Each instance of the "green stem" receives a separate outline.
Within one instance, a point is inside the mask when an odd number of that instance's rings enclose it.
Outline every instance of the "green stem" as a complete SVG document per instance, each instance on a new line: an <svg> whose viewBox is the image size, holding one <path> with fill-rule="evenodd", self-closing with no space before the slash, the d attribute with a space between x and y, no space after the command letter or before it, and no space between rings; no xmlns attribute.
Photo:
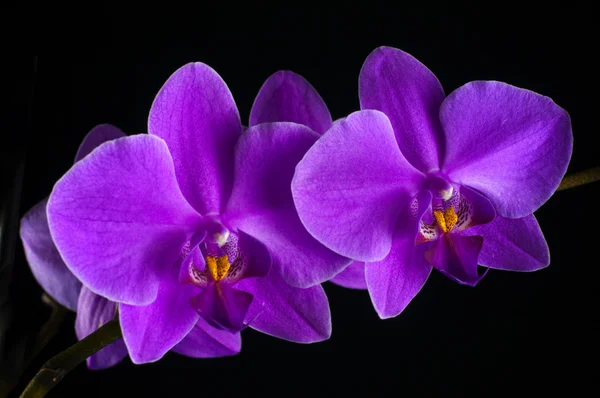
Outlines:
<svg viewBox="0 0 600 398"><path fill-rule="evenodd" d="M559 191L568 189L576 187L582 185L591 183L600 180L600 166L592 168L569 175L565 176L563 180L559 186L557 190Z"/></svg>
<svg viewBox="0 0 600 398"><path fill-rule="evenodd" d="M52 358L45 363L27 386L21 396L21 398L34 398L43 397L74 368L87 358L115 341L122 336L118 318L116 318L108 322L87 337Z"/></svg>

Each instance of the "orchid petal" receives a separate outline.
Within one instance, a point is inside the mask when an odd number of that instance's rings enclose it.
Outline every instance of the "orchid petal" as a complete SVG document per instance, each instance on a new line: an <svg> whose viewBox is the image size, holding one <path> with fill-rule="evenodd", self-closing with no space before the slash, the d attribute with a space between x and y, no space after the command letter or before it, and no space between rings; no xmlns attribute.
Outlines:
<svg viewBox="0 0 600 398"><path fill-rule="evenodd" d="M482 279L486 272L478 273L478 257L483 244L483 238L480 236L463 236L458 234L446 233L439 237L433 247L425 252L425 259L439 271L450 278L462 284L474 286Z"/></svg>
<svg viewBox="0 0 600 398"><path fill-rule="evenodd" d="M240 281L235 287L252 294L254 298L246 317L250 327L268 335L299 343L310 343L322 341L328 339L331 334L331 321L328 301L324 291L320 285L302 289L290 286L279 276L277 272L271 271L269 276L261 278L251 278Z"/></svg>
<svg viewBox="0 0 600 398"><path fill-rule="evenodd" d="M400 150L411 164L423 172L439 168L439 156L443 154L444 138L438 116L439 108L445 97L441 84L430 70L411 55L398 49L387 47L379 47L368 56L360 72L359 85L359 96L362 109L376 109L386 114L391 121Z"/></svg>
<svg viewBox="0 0 600 398"><path fill-rule="evenodd" d="M124 137L126 136L121 130L114 126L109 124L102 124L93 128L85 137L80 145L75 158L75 162L76 162L82 159L90 153L96 148L105 142Z"/></svg>
<svg viewBox="0 0 600 398"><path fill-rule="evenodd" d="M167 81L156 96L149 115L148 126L149 133L164 139L173 158L177 180L183 194L188 201L200 214L220 213L231 191L233 176L233 160L235 144L242 131L239 114L231 93L222 78L210 67L202 63L190 63L177 70Z"/></svg>
<svg viewBox="0 0 600 398"><path fill-rule="evenodd" d="M56 184L48 202L47 211L50 230L57 248L70 271L91 290L113 301L137 305L150 304L156 297L162 272L176 261L183 245L189 238L200 217L186 201L177 185L172 160L165 143L159 138L147 135L138 135L115 140L103 145L73 166Z"/></svg>
<svg viewBox="0 0 600 398"><path fill-rule="evenodd" d="M232 264L224 280L232 281L236 281L243 278L260 277L267 275L270 269L272 262L272 258L270 253L263 243L239 230L238 246L240 259L243 263L240 267L240 273L234 274L236 264Z"/></svg>
<svg viewBox="0 0 600 398"><path fill-rule="evenodd" d="M233 333L215 328L210 326L201 316L197 323L190 333L179 343L171 350L177 353L188 357L199 358L209 358L229 356L239 353L241 349L241 336L239 332Z"/></svg>
<svg viewBox="0 0 600 398"><path fill-rule="evenodd" d="M46 198L37 204L25 214L21 221L20 230L20 235L28 263L35 278L42 288L56 301L70 310L76 311L81 288L81 283L66 266L57 249L52 239L48 225L46 210L48 199Z"/></svg>
<svg viewBox="0 0 600 398"><path fill-rule="evenodd" d="M478 190L492 202L499 215L510 218L517 218L529 215L547 201L557 188L567 169L572 150L572 135L569 115L549 98L530 91L499 82L476 81L466 84L449 95L440 108L440 116L446 137L446 152L442 169L453 180Z"/></svg>
<svg viewBox="0 0 600 398"><path fill-rule="evenodd" d="M474 226L491 222L496 217L496 213L494 208L490 201L484 196L472 189L466 186L460 186L460 201L456 210L457 212L458 220L453 230L455 232Z"/></svg>
<svg viewBox="0 0 600 398"><path fill-rule="evenodd" d="M181 341L194 327L200 317L190 304L191 298L199 292L198 288L192 285L178 283L175 269L170 276L161 280L156 301L146 306L134 306L123 304L119 306L120 321L124 340L126 344L131 358L134 363L139 364L157 361L167 352Z"/></svg>
<svg viewBox="0 0 600 398"><path fill-rule="evenodd" d="M232 287L227 283L210 283L205 287L201 293L191 299L191 305L211 326L234 333L238 332L244 328L244 321L249 308L253 300L252 295Z"/></svg>
<svg viewBox="0 0 600 398"><path fill-rule="evenodd" d="M301 76L291 71L279 71L270 76L262 86L254 102L250 115L250 127L260 123L277 122L293 122L307 126L317 133L322 134L332 125L332 119L328 109L321 97L311 84Z"/></svg>
<svg viewBox="0 0 600 398"><path fill-rule="evenodd" d="M292 185L292 193L300 218L310 234L330 249L344 256L360 261L377 261L386 257L390 251L395 222L402 209L417 191L425 176L410 165L399 150L390 121L379 111L368 110L353 113L346 118L335 123L311 148L297 166Z"/></svg>
<svg viewBox="0 0 600 398"><path fill-rule="evenodd" d="M367 286L365 276L365 262L354 261L342 271L333 277L330 281L331 282L340 286L353 289L367 289Z"/></svg>
<svg viewBox="0 0 600 398"><path fill-rule="evenodd" d="M241 137L236 149L235 168L235 185L224 217L232 225L263 243L269 250L273 259L273 266L277 268L286 282L294 286L305 287L316 285L329 279L345 267L350 261L326 248L308 233L302 224L296 212L290 186L296 165L317 139L317 135L307 127L293 123L268 123L252 127Z"/></svg>
<svg viewBox="0 0 600 398"><path fill-rule="evenodd" d="M424 255L427 244L416 245L416 240L421 220L427 210L431 211L432 194L428 191L422 191L411 200L398 219L395 231L391 250L388 256L379 262L366 263L365 272L368 290L376 310L380 317L384 319L396 316L402 312L410 302L419 292L427 280L432 268L425 259Z"/></svg>
<svg viewBox="0 0 600 398"><path fill-rule="evenodd" d="M498 217L490 223L470 228L464 231L464 235L478 235L483 237L483 246L479 258L479 264L491 268L504 270L529 272L547 267L550 262L550 255L546 241L534 215L529 215L518 219L510 219L502 217Z"/></svg>
<svg viewBox="0 0 600 398"><path fill-rule="evenodd" d="M79 340L81 340L97 330L100 327L114 318L116 314L116 303L110 301L102 297L97 295L83 286L79 297L75 327L76 333ZM121 338L87 358L87 364L88 368L96 370L103 369L114 366L127 356L127 349L123 340Z"/></svg>

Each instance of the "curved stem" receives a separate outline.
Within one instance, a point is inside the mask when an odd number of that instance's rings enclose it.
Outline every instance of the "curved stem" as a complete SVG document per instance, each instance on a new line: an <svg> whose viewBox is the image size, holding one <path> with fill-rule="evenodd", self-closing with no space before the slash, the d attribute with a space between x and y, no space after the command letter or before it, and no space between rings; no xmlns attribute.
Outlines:
<svg viewBox="0 0 600 398"><path fill-rule="evenodd" d="M591 183L600 180L600 166L592 168L569 175L565 176L563 180L559 186L557 190L559 191L568 189L582 185Z"/></svg>
<svg viewBox="0 0 600 398"><path fill-rule="evenodd" d="M43 397L74 368L87 358L115 341L122 336L118 318L116 317L108 322L87 337L52 358L45 363L27 386L21 396L21 398L32 398Z"/></svg>

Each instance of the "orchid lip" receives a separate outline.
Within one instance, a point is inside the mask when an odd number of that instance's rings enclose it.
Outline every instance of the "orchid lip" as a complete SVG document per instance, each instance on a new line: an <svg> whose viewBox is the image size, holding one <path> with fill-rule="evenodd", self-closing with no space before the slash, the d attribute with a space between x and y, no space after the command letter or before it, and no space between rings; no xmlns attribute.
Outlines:
<svg viewBox="0 0 600 398"><path fill-rule="evenodd" d="M184 248L185 257L181 265L180 282L193 284L200 288L205 288L208 284L229 282L227 283L234 283L243 278L243 274L248 264L248 260L239 247L239 239L237 234L227 231L216 237L215 234L204 233L200 235L206 237L201 240L191 240ZM223 236L227 236L227 241L222 241Z"/></svg>
<svg viewBox="0 0 600 398"><path fill-rule="evenodd" d="M428 218L423 217L420 221L419 230L415 244L429 242L433 243L424 253L426 261L432 266L452 279L464 284L474 286L485 274L478 271L478 257L482 247L483 237L461 233L472 226L488 223L493 219L493 208L486 206L487 200L468 187L449 183L453 188L451 197L446 199L443 194L445 181L439 174L428 180L431 189L442 188L433 192L431 206L424 215L429 214Z"/></svg>
<svg viewBox="0 0 600 398"><path fill-rule="evenodd" d="M189 303L192 307L203 319L214 327L236 333L244 327L245 315L254 298L251 294L238 290L233 286L240 280L248 276L247 269L250 265L249 253L244 253L237 233L231 232L220 223L216 218L206 220L204 231L198 234L183 248L185 257L181 265L179 282L193 285L199 288L199 293L191 298Z"/></svg>
<svg viewBox="0 0 600 398"><path fill-rule="evenodd" d="M421 243L438 239L445 234L463 231L471 226L475 209L472 203L462 194L460 185L454 185L438 174L428 178L425 185L432 190L432 200L431 213L420 222L420 231L417 238L417 243ZM447 195L451 192L450 196Z"/></svg>

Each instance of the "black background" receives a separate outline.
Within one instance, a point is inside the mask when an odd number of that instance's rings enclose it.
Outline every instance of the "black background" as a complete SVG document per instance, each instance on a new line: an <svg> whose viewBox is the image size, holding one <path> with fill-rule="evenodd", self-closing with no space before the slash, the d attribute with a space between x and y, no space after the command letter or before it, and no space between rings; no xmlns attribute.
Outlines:
<svg viewBox="0 0 600 398"><path fill-rule="evenodd" d="M195 8L166 7L153 15L110 9L88 11L73 29L47 22L38 34L69 38L81 52L37 56L36 72L32 74L34 58L16 57L11 74L4 76L14 106L10 123L2 122L3 176L12 176L24 143L26 162L20 216L50 192L55 181L71 166L79 142L94 125L111 122L129 134L146 132L147 115L154 96L172 72L187 62L201 61L213 66L229 85L246 124L254 97L265 79L276 70L290 69L306 77L322 95L335 119L358 109L357 82L361 65L369 52L381 44L398 47L414 55L435 73L448 93L470 80L500 80L550 96L571 114L575 145L569 173L599 165L597 100L587 98L598 89L594 12L574 3L536 8L429 6L417 13L401 4L327 8L324 3L312 8L275 9L268 5L208 7L197 3ZM379 320L365 291L352 291L326 283L332 311L333 335L329 341L311 345L294 344L247 330L243 332L243 353L231 358L200 360L169 353L157 363L135 366L127 359L110 370L90 371L81 365L63 380L48 396L191 396L355 394L403 396L532 395L597 388L598 328L598 186L590 185L555 194L536 214L551 249L552 263L548 269L528 274L492 271L474 288L459 286L436 272L401 316L391 320ZM29 272L18 240L10 293L14 306L7 346L25 334L34 334L49 313L39 300L41 290ZM75 342L72 313L65 320L61 331L27 370L19 389L44 361ZM27 128L26 106L31 84L35 84L31 128Z"/></svg>

